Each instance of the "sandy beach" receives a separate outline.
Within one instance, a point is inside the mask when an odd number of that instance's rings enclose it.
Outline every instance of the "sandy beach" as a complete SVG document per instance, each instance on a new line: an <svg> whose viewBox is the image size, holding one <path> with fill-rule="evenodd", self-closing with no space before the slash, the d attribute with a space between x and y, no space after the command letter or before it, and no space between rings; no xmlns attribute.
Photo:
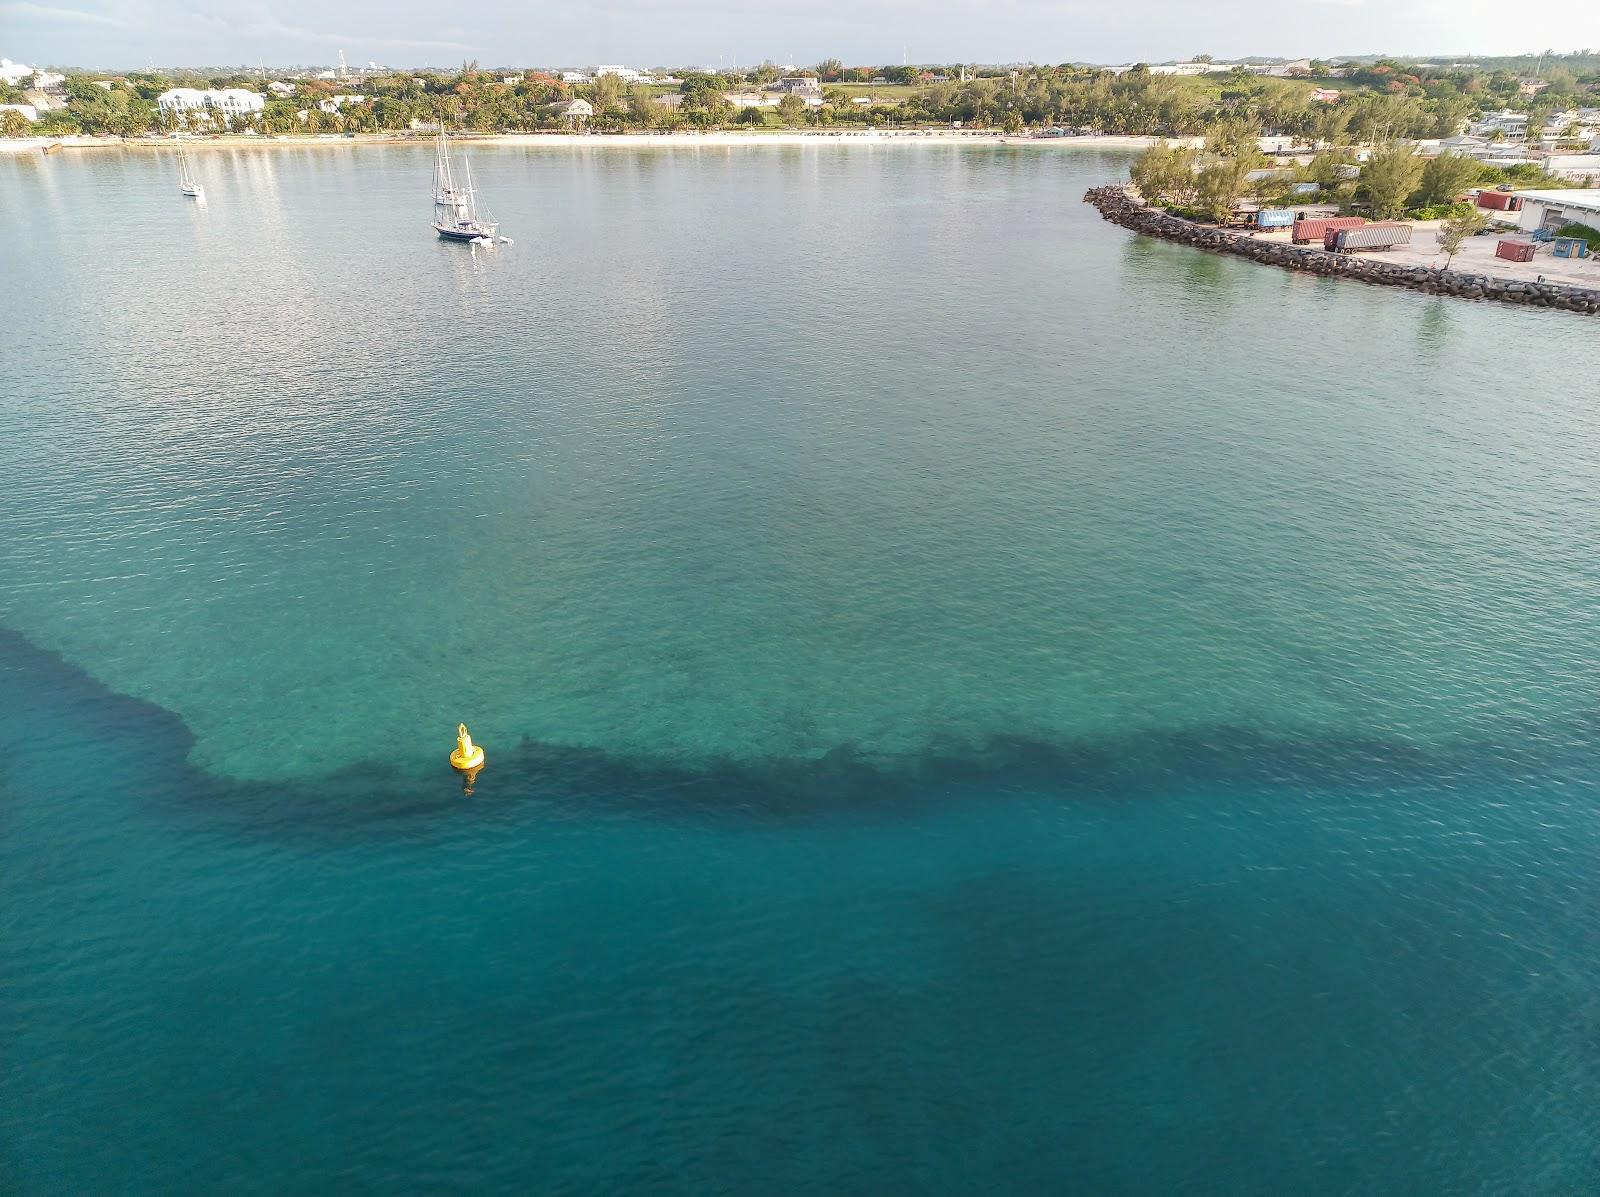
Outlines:
<svg viewBox="0 0 1600 1197"><path fill-rule="evenodd" d="M1034 137L985 132L981 133L941 130L738 131L613 134L526 133L459 135L459 140L481 145L511 145L558 149L590 148L749 147L829 145L951 145L1141 149L1153 143L1155 138L1135 136ZM183 140L186 149L261 147L347 147L353 145L426 143L430 135L358 134L353 136L335 135L250 136L228 135ZM65 149L159 148L173 144L170 138L73 137L0 139L0 152L38 152L46 145L58 143Z"/></svg>

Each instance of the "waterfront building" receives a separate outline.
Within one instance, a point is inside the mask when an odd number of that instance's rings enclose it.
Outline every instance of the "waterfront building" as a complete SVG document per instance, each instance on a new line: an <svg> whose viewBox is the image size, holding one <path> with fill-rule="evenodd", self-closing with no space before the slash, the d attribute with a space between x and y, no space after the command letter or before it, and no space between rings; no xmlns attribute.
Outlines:
<svg viewBox="0 0 1600 1197"><path fill-rule="evenodd" d="M219 113L229 125L235 119L261 113L265 104L265 98L258 93L241 88L211 89L205 90L179 87L163 92L157 99L158 109L186 118L194 113Z"/></svg>
<svg viewBox="0 0 1600 1197"><path fill-rule="evenodd" d="M9 111L19 112L30 123L39 120L38 110L32 104L0 104L0 112Z"/></svg>
<svg viewBox="0 0 1600 1197"><path fill-rule="evenodd" d="M1522 201L1519 223L1521 229L1528 231L1547 229L1553 231L1568 223L1581 223L1600 229L1600 188L1582 189L1532 190L1514 192Z"/></svg>
<svg viewBox="0 0 1600 1197"><path fill-rule="evenodd" d="M0 81L11 87L17 86L21 80L35 74L35 68L25 64L14 62L8 58L0 58Z"/></svg>
<svg viewBox="0 0 1600 1197"><path fill-rule="evenodd" d="M562 120L570 127L578 127L594 116L593 106L589 101L581 98L546 105L544 111L548 114Z"/></svg>

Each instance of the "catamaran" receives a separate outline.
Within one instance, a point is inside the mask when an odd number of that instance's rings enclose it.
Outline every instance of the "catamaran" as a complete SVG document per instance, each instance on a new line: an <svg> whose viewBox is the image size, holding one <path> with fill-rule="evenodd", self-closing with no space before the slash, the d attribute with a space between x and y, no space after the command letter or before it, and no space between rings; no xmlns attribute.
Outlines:
<svg viewBox="0 0 1600 1197"><path fill-rule="evenodd" d="M183 195L198 199L204 199L204 187L198 183L194 176L187 155L180 144L177 149L178 160L180 169L180 190Z"/></svg>
<svg viewBox="0 0 1600 1197"><path fill-rule="evenodd" d="M461 180L457 182L446 135L441 128L437 140L437 153L434 182L434 215L433 226L441 238L481 245L510 244L510 239L498 236L498 224L485 213L480 212L471 180L470 167L464 155L461 159Z"/></svg>

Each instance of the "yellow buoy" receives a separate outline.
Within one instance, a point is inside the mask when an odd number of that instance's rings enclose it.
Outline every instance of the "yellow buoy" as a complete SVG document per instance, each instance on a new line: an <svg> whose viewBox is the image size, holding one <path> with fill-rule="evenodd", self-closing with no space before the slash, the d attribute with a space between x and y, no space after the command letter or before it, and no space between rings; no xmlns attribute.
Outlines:
<svg viewBox="0 0 1600 1197"><path fill-rule="evenodd" d="M485 756L483 748L474 744L464 724L459 724L457 734L457 746L450 755L449 762L452 767L460 771L474 771L484 766Z"/></svg>

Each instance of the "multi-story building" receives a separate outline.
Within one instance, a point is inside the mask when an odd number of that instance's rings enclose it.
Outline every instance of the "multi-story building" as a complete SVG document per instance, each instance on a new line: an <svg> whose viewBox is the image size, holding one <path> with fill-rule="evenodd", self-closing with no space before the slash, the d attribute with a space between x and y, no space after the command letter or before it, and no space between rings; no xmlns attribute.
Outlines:
<svg viewBox="0 0 1600 1197"><path fill-rule="evenodd" d="M264 109L265 99L258 93L241 88L211 89L205 90L179 87L163 92L157 99L158 109L186 118L197 113L218 113L230 125L236 119L259 113Z"/></svg>
<svg viewBox="0 0 1600 1197"><path fill-rule="evenodd" d="M811 76L792 76L781 78L766 89L774 92L804 96L809 95L821 95L821 84L818 78Z"/></svg>
<svg viewBox="0 0 1600 1197"><path fill-rule="evenodd" d="M8 58L0 58L0 82L4 82L7 86L16 87L21 80L34 74L36 69L26 64L14 62Z"/></svg>

